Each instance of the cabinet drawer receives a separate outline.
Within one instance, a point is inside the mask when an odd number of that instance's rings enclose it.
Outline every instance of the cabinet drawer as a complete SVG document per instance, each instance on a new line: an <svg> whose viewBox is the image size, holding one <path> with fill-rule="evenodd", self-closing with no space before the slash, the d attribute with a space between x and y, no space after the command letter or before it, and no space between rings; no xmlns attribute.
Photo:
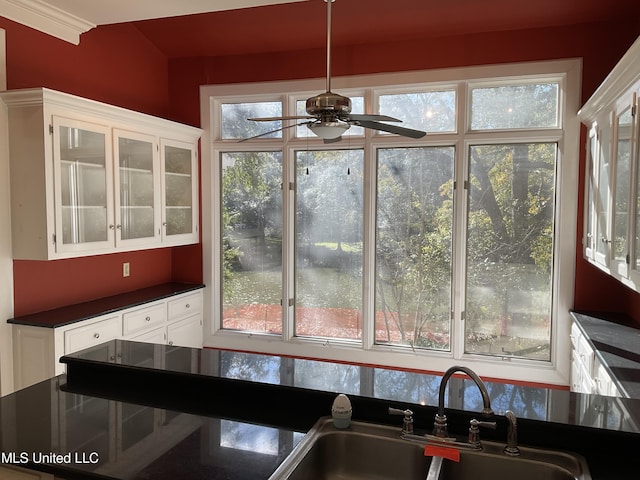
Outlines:
<svg viewBox="0 0 640 480"><path fill-rule="evenodd" d="M202 308L202 292L192 294L168 301L168 317L169 321L174 320L189 315L201 312Z"/></svg>
<svg viewBox="0 0 640 480"><path fill-rule="evenodd" d="M166 308L164 303L160 303L131 312L125 313L123 316L124 336L164 324L166 320Z"/></svg>
<svg viewBox="0 0 640 480"><path fill-rule="evenodd" d="M122 335L122 321L120 316L112 317L87 325L71 329L64 333L64 342L65 354L71 353L111 340L118 338Z"/></svg>

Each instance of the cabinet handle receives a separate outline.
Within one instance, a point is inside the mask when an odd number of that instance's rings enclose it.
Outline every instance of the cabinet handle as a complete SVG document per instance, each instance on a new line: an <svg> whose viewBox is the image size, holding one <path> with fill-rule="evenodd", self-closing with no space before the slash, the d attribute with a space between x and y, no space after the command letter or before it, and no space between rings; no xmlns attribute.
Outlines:
<svg viewBox="0 0 640 480"><path fill-rule="evenodd" d="M123 229L122 228L122 225L119 224L115 227L119 230Z"/></svg>
<svg viewBox="0 0 640 480"><path fill-rule="evenodd" d="M173 345L173 341L169 341L168 343L171 347Z"/></svg>
<svg viewBox="0 0 640 480"><path fill-rule="evenodd" d="M95 339L99 339L100 335L97 331L95 334L94 332L94 337Z"/></svg>
<svg viewBox="0 0 640 480"><path fill-rule="evenodd" d="M112 224L110 224L109 227L110 230L114 230L115 228L116 227Z"/></svg>
<svg viewBox="0 0 640 480"><path fill-rule="evenodd" d="M148 322L152 319L151 318L150 316L146 316L145 320Z"/></svg>
<svg viewBox="0 0 640 480"><path fill-rule="evenodd" d="M189 309L190 308L190 304L187 303L185 306L185 308Z"/></svg>

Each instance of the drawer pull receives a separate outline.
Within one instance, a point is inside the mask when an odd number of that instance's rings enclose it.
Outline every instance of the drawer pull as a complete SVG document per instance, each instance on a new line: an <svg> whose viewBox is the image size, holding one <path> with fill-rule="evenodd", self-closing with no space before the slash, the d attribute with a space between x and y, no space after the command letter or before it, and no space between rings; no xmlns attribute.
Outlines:
<svg viewBox="0 0 640 480"><path fill-rule="evenodd" d="M97 331L95 334L94 332L94 337L95 339L99 339L100 335Z"/></svg>
<svg viewBox="0 0 640 480"><path fill-rule="evenodd" d="M150 316L146 316L145 319L147 322L150 322L151 318Z"/></svg>
<svg viewBox="0 0 640 480"><path fill-rule="evenodd" d="M185 306L185 308L189 309L190 308L190 304L188 302Z"/></svg>
<svg viewBox="0 0 640 480"><path fill-rule="evenodd" d="M173 345L173 341L172 340L167 343L171 346Z"/></svg>

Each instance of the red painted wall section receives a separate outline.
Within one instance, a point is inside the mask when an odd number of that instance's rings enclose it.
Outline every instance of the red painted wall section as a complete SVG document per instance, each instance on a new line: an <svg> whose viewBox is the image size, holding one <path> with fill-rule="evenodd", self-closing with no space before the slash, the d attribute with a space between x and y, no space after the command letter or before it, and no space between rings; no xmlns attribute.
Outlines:
<svg viewBox="0 0 640 480"><path fill-rule="evenodd" d="M582 101L586 101L640 34L640 21L632 18L626 22L599 23L516 31L509 31L450 37L416 38L409 42L367 43L365 38L362 45L334 46L332 54L334 76L413 70L460 67L487 64L569 58L583 58ZM199 125L199 85L284 80L325 76L325 50L312 50L241 56L179 58L169 60L169 84L172 116L184 122ZM640 296L592 266L582 258L581 248L584 175L584 152L580 152L581 173L579 181L579 223L576 234L577 250L574 308L582 310L623 312L640 322Z"/></svg>
<svg viewBox="0 0 640 480"><path fill-rule="evenodd" d="M37 87L46 87L158 116L166 116L168 101L167 60L136 28L126 24L102 26L91 30L81 35L79 45L74 45L0 17L0 27L6 29L7 57L7 80L9 89Z"/></svg>
<svg viewBox="0 0 640 480"><path fill-rule="evenodd" d="M12 89L38 87L46 87L158 116L166 116L168 108L167 60L138 30L128 24L99 27L82 35L80 45L76 46L0 17L0 28L6 29L8 87ZM172 277L171 250L158 250L45 262L33 261L14 261L14 312L16 316L42 311L73 303L81 302L169 281ZM130 262L131 277L122 278L122 262Z"/></svg>
<svg viewBox="0 0 640 480"><path fill-rule="evenodd" d="M14 315L19 316L112 295L171 281L171 249L156 249L144 251L95 256L77 259L46 261L14 261L15 304ZM122 277L123 265L127 261L130 265L130 277Z"/></svg>

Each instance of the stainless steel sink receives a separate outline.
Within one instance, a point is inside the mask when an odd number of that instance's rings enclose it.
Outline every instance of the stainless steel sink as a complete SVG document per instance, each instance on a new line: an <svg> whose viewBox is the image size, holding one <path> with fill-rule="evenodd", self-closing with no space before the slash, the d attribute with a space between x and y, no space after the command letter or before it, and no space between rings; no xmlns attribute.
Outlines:
<svg viewBox="0 0 640 480"><path fill-rule="evenodd" d="M400 438L400 428L363 422L352 421L350 427L342 430L335 428L330 417L320 418L309 432L271 476L269 480L441 480L515 479L520 480L591 480L584 457L572 453L519 446L521 455L517 457L509 457L503 453L504 444L483 441L483 451L461 449L459 462L424 456L425 441L411 441Z"/></svg>
<svg viewBox="0 0 640 480"><path fill-rule="evenodd" d="M586 462L582 456L567 452L524 447L520 446L520 456L516 457L507 456L503 452L504 444L483 441L483 451L472 451L460 450L460 462L438 458L433 460L427 480L515 479L520 480L590 480L590 476Z"/></svg>
<svg viewBox="0 0 640 480"><path fill-rule="evenodd" d="M426 480L432 458L423 455L424 447L417 443L401 440L399 428L353 421L348 429L341 430L334 427L332 419L322 417L272 475L269 480L375 480Z"/></svg>

